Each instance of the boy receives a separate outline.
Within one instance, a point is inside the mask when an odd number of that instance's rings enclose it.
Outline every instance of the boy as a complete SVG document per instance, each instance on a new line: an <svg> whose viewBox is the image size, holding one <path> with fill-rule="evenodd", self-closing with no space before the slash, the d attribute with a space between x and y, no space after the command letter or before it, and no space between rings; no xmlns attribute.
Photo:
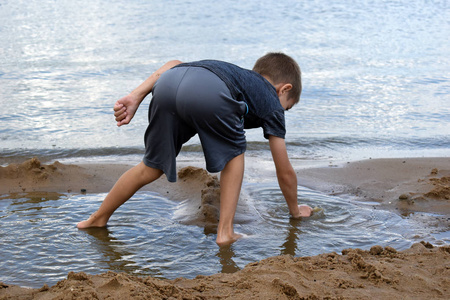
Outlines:
<svg viewBox="0 0 450 300"><path fill-rule="evenodd" d="M288 158L285 142L285 126L284 111L289 109L299 101L301 90L301 72L296 62L290 57L281 53L269 53L257 60L252 71L225 62L209 60L187 63L174 60L165 64L128 95L118 100L113 108L118 127L130 122L143 99L151 92L153 96L149 110L149 124L145 134L145 143L146 151L143 161L122 175L106 197L97 212L91 215L89 219L78 223L77 228L100 227L105 226L113 212L143 186L152 182L164 174L170 182L176 181L176 158L183 144L196 134L199 135L206 161L206 167L209 172L220 172L220 214L216 242L219 246L232 243L242 236L233 230L233 222L242 184L244 169L244 154L246 147L244 129L262 127L265 137L269 142L279 184L288 206L290 214L295 218L311 216L312 209L306 205L297 205L297 176Z"/></svg>

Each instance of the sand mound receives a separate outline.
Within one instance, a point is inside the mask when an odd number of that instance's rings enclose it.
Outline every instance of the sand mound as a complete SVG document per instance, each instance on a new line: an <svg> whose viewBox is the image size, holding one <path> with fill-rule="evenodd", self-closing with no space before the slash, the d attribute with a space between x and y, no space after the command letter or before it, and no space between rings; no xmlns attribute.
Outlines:
<svg viewBox="0 0 450 300"><path fill-rule="evenodd" d="M407 216L412 211L426 211L427 208L440 214L448 214L449 210L450 196L450 176L444 175L442 174L448 174L448 170L439 170L435 168L431 170L430 175L418 179L416 184L422 188L412 192L401 194L398 200L398 208L405 211ZM447 223L449 221L447 217Z"/></svg>
<svg viewBox="0 0 450 300"><path fill-rule="evenodd" d="M178 172L179 184L184 190L192 190L186 194L190 196L180 204L175 214L175 218L179 221L185 224L196 225L204 227L210 227L213 231L219 220L220 192L220 184L217 176L210 175L206 170L199 168L189 166L184 168L183 168Z"/></svg>
<svg viewBox="0 0 450 300"><path fill-rule="evenodd" d="M346 249L340 255L334 252L311 257L294 257L286 255L268 258L248 265L242 270L232 274L217 274L210 276L198 276L194 279L161 280L150 277L139 277L111 272L98 275L88 275L84 273L69 273L67 278L50 287L45 285L40 289L26 289L0 284L0 299L214 299L426 299L447 299L450 292L450 246L435 247L428 243L423 242L415 244L409 249L399 252L390 247L373 246L368 252L358 249Z"/></svg>
<svg viewBox="0 0 450 300"><path fill-rule="evenodd" d="M5 167L0 167L0 178L2 182L0 186L0 194L9 193L32 192L42 191L49 192L64 192L81 191L82 187L79 178L83 178L87 181L91 180L91 177L83 173L83 169L74 165L63 165L57 161L52 164L44 165L36 158L32 158L20 164L11 164Z"/></svg>
<svg viewBox="0 0 450 300"><path fill-rule="evenodd" d="M205 169L190 166L180 169L178 174L179 180L171 189L171 193L177 192L176 199L182 200L178 206L174 216L176 220L184 224L204 227L206 232L215 233L219 219L220 197L220 183L218 177L210 174ZM253 213L254 209L251 209L245 197L241 197L238 203L234 223L241 224L254 221L258 216ZM185 196L184 201L180 196Z"/></svg>
<svg viewBox="0 0 450 300"><path fill-rule="evenodd" d="M41 162L37 158L33 158L26 161L21 164L11 164L5 167L0 167L0 178L3 180L20 179L24 184L46 182L52 175L60 173L57 168L63 166L58 162L54 162L56 163L47 166L41 165Z"/></svg>
<svg viewBox="0 0 450 300"><path fill-rule="evenodd" d="M450 176L446 176L448 177L437 178L433 178L429 179L431 183L432 183L434 187L427 193L424 194L425 197L428 197L436 199L446 200L450 200Z"/></svg>

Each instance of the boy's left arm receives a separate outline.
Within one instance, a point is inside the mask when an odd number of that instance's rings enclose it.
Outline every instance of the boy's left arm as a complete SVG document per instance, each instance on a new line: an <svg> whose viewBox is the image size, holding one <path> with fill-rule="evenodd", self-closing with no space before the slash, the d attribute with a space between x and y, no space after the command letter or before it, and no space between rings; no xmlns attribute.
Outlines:
<svg viewBox="0 0 450 300"><path fill-rule="evenodd" d="M284 196L289 209L290 214L295 218L302 217L309 217L313 211L309 206L303 205L298 206L297 197L297 176L289 160L286 147L285 140L282 138L274 136L269 136L269 143L273 159L275 165L278 182L281 190Z"/></svg>
<svg viewBox="0 0 450 300"><path fill-rule="evenodd" d="M120 99L115 103L114 108L114 113L118 126L126 125L130 122L144 98L150 93L153 88L155 83L164 72L183 62L177 60L172 60L167 62L150 76L134 90L128 95Z"/></svg>

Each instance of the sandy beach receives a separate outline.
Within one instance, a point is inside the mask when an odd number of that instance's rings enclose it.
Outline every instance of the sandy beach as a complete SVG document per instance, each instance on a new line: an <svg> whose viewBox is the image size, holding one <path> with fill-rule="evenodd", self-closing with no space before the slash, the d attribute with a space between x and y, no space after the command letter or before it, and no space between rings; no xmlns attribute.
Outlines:
<svg viewBox="0 0 450 300"><path fill-rule="evenodd" d="M198 276L193 279L162 280L149 277L144 278L110 272L96 275L67 271L69 277L50 287L46 285L39 289L31 289L0 283L0 299L215 299L370 299L447 299L450 294L450 245L439 246L423 241L406 250L398 251L394 248L375 245L369 250L343 249L341 253L329 253L311 257L276 256L246 265L244 269L232 274L217 274L210 276ZM424 226L430 225L449 230L450 224L450 157L436 158L374 159L310 168L294 163L299 179L299 184L326 193L373 205L375 209L386 209L405 216L412 216L421 212L438 214L433 217L423 219ZM57 162L44 165L36 158L21 163L0 167L0 198L12 198L28 193L94 193L107 192L123 172L129 169L130 165L102 164L68 165ZM170 185L164 177L144 188L161 193L174 200L189 198L201 198L205 208L203 213L214 219L217 213L214 209L218 193L218 179L198 167L180 166L179 181ZM197 221L207 222L208 218Z"/></svg>

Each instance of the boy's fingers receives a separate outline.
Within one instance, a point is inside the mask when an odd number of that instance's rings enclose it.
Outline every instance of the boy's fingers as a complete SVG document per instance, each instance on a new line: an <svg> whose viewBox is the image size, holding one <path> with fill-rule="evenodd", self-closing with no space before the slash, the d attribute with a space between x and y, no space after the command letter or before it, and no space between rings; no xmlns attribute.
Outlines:
<svg viewBox="0 0 450 300"><path fill-rule="evenodd" d="M122 119L122 120L117 122L117 126L121 127L120 126L130 123L129 122L129 120L125 118L126 119Z"/></svg>
<svg viewBox="0 0 450 300"><path fill-rule="evenodd" d="M124 105L120 103L116 103L114 106L114 108L113 108L115 112L119 111L120 109L124 108Z"/></svg>
<svg viewBox="0 0 450 300"><path fill-rule="evenodd" d="M116 117L118 117L123 114L126 113L126 107L123 107L117 110L115 110L114 115Z"/></svg>
<svg viewBox="0 0 450 300"><path fill-rule="evenodd" d="M116 116L115 120L118 121L120 121L126 118L127 117L127 113L125 112L121 114L117 116Z"/></svg>

